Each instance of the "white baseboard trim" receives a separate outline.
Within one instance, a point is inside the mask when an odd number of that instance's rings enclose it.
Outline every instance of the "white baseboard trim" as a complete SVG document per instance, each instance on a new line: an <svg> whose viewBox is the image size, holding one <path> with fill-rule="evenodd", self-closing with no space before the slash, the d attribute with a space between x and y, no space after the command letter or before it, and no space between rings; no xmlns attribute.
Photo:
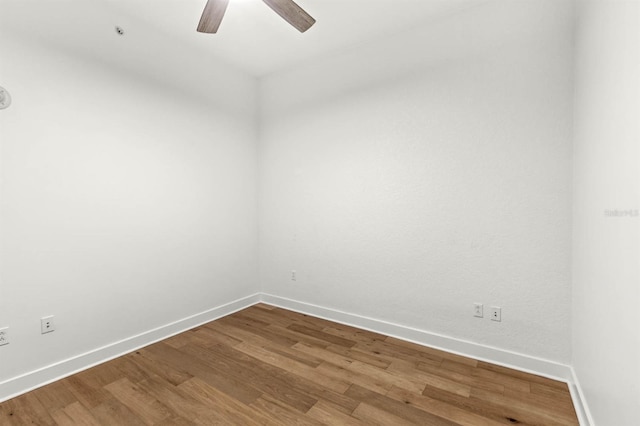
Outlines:
<svg viewBox="0 0 640 426"><path fill-rule="evenodd" d="M580 384L574 368L571 367L572 378L569 387L576 412L581 426L596 426L587 403L584 393Z"/></svg>
<svg viewBox="0 0 640 426"><path fill-rule="evenodd" d="M165 325L76 356L19 376L0 382L0 403L50 383L126 354L159 341L251 306L262 300L260 294L254 294Z"/></svg>
<svg viewBox="0 0 640 426"><path fill-rule="evenodd" d="M547 360L480 344L388 322L336 310L263 293L261 300L265 303L298 312L375 332L433 348L522 371L569 383L573 380L572 372L570 366Z"/></svg>

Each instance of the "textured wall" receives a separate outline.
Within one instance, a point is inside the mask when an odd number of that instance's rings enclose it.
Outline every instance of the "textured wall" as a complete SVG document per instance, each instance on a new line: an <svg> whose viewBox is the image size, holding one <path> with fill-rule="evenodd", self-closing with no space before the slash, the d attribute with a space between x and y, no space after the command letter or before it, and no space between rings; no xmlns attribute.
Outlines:
<svg viewBox="0 0 640 426"><path fill-rule="evenodd" d="M255 80L229 70L219 93L228 97L228 109L221 108L222 99L207 100L206 95L192 96L188 89L158 83L159 79L122 71L107 62L123 58L88 58L56 46L11 41L9 33L0 36L0 82L13 94L13 105L0 114L1 172L1 241L0 326L10 326L11 344L0 349L0 381L158 327L257 292L257 213L256 209ZM55 314L57 331L41 336L39 318ZM181 73L180 62L161 70L167 80ZM142 48L134 40L122 50ZM175 47L163 39L166 53ZM146 64L153 73L160 74L153 63Z"/></svg>
<svg viewBox="0 0 640 426"><path fill-rule="evenodd" d="M95 51L77 50L71 28L68 46L48 46L45 34L23 33L14 41L10 30L0 36L0 82L14 94L14 105L0 116L1 229L0 326L11 325L13 344L1 350L0 380L115 341L254 292L257 261L255 166L260 157L260 272L262 291L564 363L570 360L570 265L572 49L570 3L562 1L491 2L403 33L260 80L261 128L254 126L256 81L221 64L201 64L201 57L148 30L113 49L114 38L95 33ZM472 318L472 302L503 307L503 323ZM54 313L59 326L54 338L38 334L39 317ZM107 44L118 56L106 58L99 47ZM107 14L95 18L110 28L113 17ZM260 129L260 154L256 155L254 142ZM297 282L290 281L290 270L297 269ZM590 351L588 341L579 350Z"/></svg>
<svg viewBox="0 0 640 426"><path fill-rule="evenodd" d="M573 364L596 424L627 426L638 424L638 410L640 406L640 320L638 309L640 302L640 216L606 216L605 211L637 212L640 207L640 123L640 3L633 1L580 2L577 33L574 208L573 280Z"/></svg>
<svg viewBox="0 0 640 426"><path fill-rule="evenodd" d="M264 292L561 362L570 360L571 62L571 8L568 2L493 2L393 37L262 79L261 83L260 250L261 285ZM503 323L472 317L473 301L502 307ZM297 281L290 281L291 270L297 270Z"/></svg>

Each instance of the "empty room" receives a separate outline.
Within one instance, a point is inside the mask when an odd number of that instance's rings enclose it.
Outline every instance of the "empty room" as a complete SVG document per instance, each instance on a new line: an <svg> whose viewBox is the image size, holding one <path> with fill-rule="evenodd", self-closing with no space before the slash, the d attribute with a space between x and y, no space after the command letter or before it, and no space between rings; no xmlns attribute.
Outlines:
<svg viewBox="0 0 640 426"><path fill-rule="evenodd" d="M636 426L640 419L640 0L23 0L0 0L0 425L325 425L533 425Z"/></svg>

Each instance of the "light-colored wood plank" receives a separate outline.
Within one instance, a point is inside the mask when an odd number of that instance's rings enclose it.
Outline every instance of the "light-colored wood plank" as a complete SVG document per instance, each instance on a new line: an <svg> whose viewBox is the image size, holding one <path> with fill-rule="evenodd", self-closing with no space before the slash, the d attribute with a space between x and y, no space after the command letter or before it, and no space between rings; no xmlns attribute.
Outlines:
<svg viewBox="0 0 640 426"><path fill-rule="evenodd" d="M258 329L250 327L246 327L244 323L218 322L208 324L208 328L230 336L233 336L243 341L260 340L265 340L271 343L286 347L291 347L299 341L297 337L292 338L284 333L276 331L275 333L271 325L268 329Z"/></svg>
<svg viewBox="0 0 640 426"><path fill-rule="evenodd" d="M505 389L509 389L524 393L530 393L530 382L505 374L500 373L482 368L475 368L472 372L472 377L480 378L484 381L495 383L503 385Z"/></svg>
<svg viewBox="0 0 640 426"><path fill-rule="evenodd" d="M61 426L75 426L77 423L66 413L64 409L61 408L56 410L51 413L56 425Z"/></svg>
<svg viewBox="0 0 640 426"><path fill-rule="evenodd" d="M188 380L193 377L193 375L180 369L173 367L159 359L152 360L139 351L128 355L127 356L127 360L137 365L140 370L146 370L152 375L156 375L163 378L173 385L178 385Z"/></svg>
<svg viewBox="0 0 640 426"><path fill-rule="evenodd" d="M211 422L213 416L225 424L240 424L249 426L262 424L260 421L262 417L252 412L248 406L220 391L201 380L196 377L178 386L185 394L189 395L205 404L217 409L208 411L209 419L203 419L204 423Z"/></svg>
<svg viewBox="0 0 640 426"><path fill-rule="evenodd" d="M384 426L389 425L399 426L408 425L414 425L414 423L403 419L391 413L365 403L361 403L356 409L353 414L353 416L368 425Z"/></svg>
<svg viewBox="0 0 640 426"><path fill-rule="evenodd" d="M178 349L183 346L187 344L206 344L210 341L207 337L197 333L197 331L191 330L190 331L184 332L164 340L164 343L168 345Z"/></svg>
<svg viewBox="0 0 640 426"><path fill-rule="evenodd" d="M66 414L72 421L74 425L91 426L100 426L99 422L83 405L78 402L74 402L63 409Z"/></svg>
<svg viewBox="0 0 640 426"><path fill-rule="evenodd" d="M421 352L399 345L392 344L385 341L377 341L377 340L371 343L357 343L353 348L369 353L380 356L382 356L390 360L401 359L412 362L422 362L434 365L440 365L443 359L442 357L428 352Z"/></svg>
<svg viewBox="0 0 640 426"><path fill-rule="evenodd" d="M322 329L322 331L343 338L361 343L372 343L376 341L383 341L388 337L381 334L341 324L333 324Z"/></svg>
<svg viewBox="0 0 640 426"><path fill-rule="evenodd" d="M238 350L250 356L272 365L319 384L331 390L341 393L347 390L350 385L347 381L319 374L317 369L308 365L286 357L262 347L255 346L249 343L243 343L234 347Z"/></svg>
<svg viewBox="0 0 640 426"><path fill-rule="evenodd" d="M104 387L117 399L126 406L140 418L148 424L152 425L161 421L171 416L170 410L156 399L135 385L127 378L122 378Z"/></svg>
<svg viewBox="0 0 640 426"><path fill-rule="evenodd" d="M563 391L567 391L567 385L564 383L540 376L520 371L494 364L489 363L482 361L478 361L477 367L482 369L491 371L528 382L541 384L558 389Z"/></svg>
<svg viewBox="0 0 640 426"><path fill-rule="evenodd" d="M59 381L51 384L44 388L36 389L33 394L48 411L54 411L58 409L62 409L68 405L76 401L76 399L72 392L69 390L65 382ZM25 408L28 405L24 405Z"/></svg>
<svg viewBox="0 0 640 426"><path fill-rule="evenodd" d="M187 373L202 380L235 398L245 403L250 403L260 396L261 392L257 390L249 383L242 380L236 376L234 370L227 370L213 369L207 360L201 359L184 351L177 350L166 345L161 344L157 344L144 349L142 353L151 359L165 362L174 368Z"/></svg>
<svg viewBox="0 0 640 426"><path fill-rule="evenodd" d="M363 374L336 365L331 363L324 363L317 367L317 369L321 374L332 377L336 379L342 379L345 381L353 384L357 384L363 387L384 395L391 388L391 384Z"/></svg>
<svg viewBox="0 0 640 426"><path fill-rule="evenodd" d="M520 418L535 424L542 424L550 426L562 426L574 424L578 421L574 413L566 413L555 411L551 411L532 403L528 398L524 399L521 397L511 397L500 395L481 389L472 389L471 397L482 401L494 404L501 407L508 407L512 409L517 410L521 413Z"/></svg>
<svg viewBox="0 0 640 426"><path fill-rule="evenodd" d="M338 365L344 365L354 361L366 362L359 360L352 356L355 351L333 345L326 347L321 347L302 342L295 344L292 348L299 352L307 354L323 362L329 362ZM383 369L387 367L391 363L383 362L378 362L374 359L369 358L366 353L363 358L367 360L369 365ZM346 350L340 351L335 348L342 348Z"/></svg>
<svg viewBox="0 0 640 426"><path fill-rule="evenodd" d="M503 425L504 423L493 420L465 410L438 400L432 399L421 395L417 395L404 389L394 386L387 394L386 396L393 399L413 406L420 409L434 414L463 426L494 426Z"/></svg>
<svg viewBox="0 0 640 426"><path fill-rule="evenodd" d="M551 398L560 400L570 404L572 403L571 396L567 385L563 383L564 387L549 386L537 383L530 383L530 390L531 394L543 395Z"/></svg>
<svg viewBox="0 0 640 426"><path fill-rule="evenodd" d="M464 369L466 368L460 368L454 371L449 368L444 367L445 361L440 367L422 363L418 363L415 367L403 360L395 360L389 368L393 370L397 368L403 371L407 374L415 374L423 379L432 386L439 387L433 380L434 377L439 378L450 384L450 388L444 389L468 397L471 387L476 387L489 390L500 394L504 393L504 385L491 381L487 381L472 375L474 368ZM469 367L459 364L456 365L463 367ZM457 382L458 386L458 391L455 390ZM463 371L466 373L460 373L457 371ZM451 367L450 363L447 367Z"/></svg>
<svg viewBox="0 0 640 426"><path fill-rule="evenodd" d="M312 426L319 426L323 424L309 416L308 416L289 406L285 403L270 396L265 394L257 400L251 404L251 408L257 413L262 416L269 418L269 422L266 424L277 425L289 425Z"/></svg>
<svg viewBox="0 0 640 426"><path fill-rule="evenodd" d="M401 377L412 378L418 383L422 383L422 387L415 393L422 393L426 385L427 385L449 392L463 396L468 397L471 391L471 386L436 375L415 369L411 363L403 360L395 360L386 370ZM406 387L403 388L410 390Z"/></svg>
<svg viewBox="0 0 640 426"><path fill-rule="evenodd" d="M461 409L465 411L499 423L508 424L530 424L523 420L522 414L519 410L508 407L499 406L495 404L477 399L458 395L448 392L444 392L440 389L427 385L421 396L440 401Z"/></svg>
<svg viewBox="0 0 640 426"><path fill-rule="evenodd" d="M105 401L91 410L94 417L99 421L101 425L112 426L119 426L123 425L132 426L139 426L147 424L132 412L132 411L118 400L112 397L111 399Z"/></svg>
<svg viewBox="0 0 640 426"><path fill-rule="evenodd" d="M199 425L203 425L207 424L213 410L211 406L207 403L203 403L185 392L180 386L175 386L164 380L159 375L148 379L138 384L140 388L165 405L172 412L172 416L164 421L175 420L178 418Z"/></svg>
<svg viewBox="0 0 640 426"><path fill-rule="evenodd" d="M383 368L387 368L393 360L369 353L364 352L357 349L350 348L346 348L339 346L335 345L331 345L326 347L327 351L335 353L341 355L350 359L357 360L376 367Z"/></svg>
<svg viewBox="0 0 640 426"><path fill-rule="evenodd" d="M34 394L33 392L25 395L24 398L17 399L17 412L28 412L30 417L31 417L35 420L35 424L46 426L55 424L54 420L47 409Z"/></svg>
<svg viewBox="0 0 640 426"><path fill-rule="evenodd" d="M238 383L250 382L253 388L263 394L268 394L284 403L297 409L301 412L305 412L318 401L302 389L296 389L291 380L295 375L266 363L258 363L256 359L232 348L228 348L221 346L212 347L210 350L194 346L189 346L184 349L197 356L203 357L203 361L215 369L220 374L225 374L232 371L235 378L240 379Z"/></svg>
<svg viewBox="0 0 640 426"><path fill-rule="evenodd" d="M349 414L345 413L330 403L320 400L308 411L307 415L327 425L346 426L364 426L367 424Z"/></svg>
<svg viewBox="0 0 640 426"><path fill-rule="evenodd" d="M478 366L478 361L474 359L446 352L436 349L419 345L414 343L391 337L387 337L385 340L386 343L407 349L420 356L431 355L436 358L446 359L474 367Z"/></svg>
<svg viewBox="0 0 640 426"><path fill-rule="evenodd" d="M347 347L353 347L356 343L354 340L348 339L331 334L305 325L297 324L292 324L286 327L287 329L303 335L312 337L320 340L326 343L325 347L331 344Z"/></svg>
<svg viewBox="0 0 640 426"><path fill-rule="evenodd" d="M94 386L88 383L78 374L70 377L66 380L66 386L78 401L88 408L92 408L97 406L112 398L112 395L101 386Z"/></svg>
<svg viewBox="0 0 640 426"><path fill-rule="evenodd" d="M387 396L376 393L357 385L352 385L345 395L349 396L367 405L372 406L378 409L409 422L412 424L426 424L432 426L453 426L456 424L434 413L422 410L403 401L398 401Z"/></svg>
<svg viewBox="0 0 640 426"><path fill-rule="evenodd" d="M299 342L305 342L309 344L317 346L326 347L330 345L331 343L312 336L307 334L297 332L286 327L275 325L270 325L266 328L274 334L282 336L288 338L291 342L291 344L287 346L292 346Z"/></svg>
<svg viewBox="0 0 640 426"><path fill-rule="evenodd" d="M201 341L208 347L209 346L217 344L223 344L232 347L242 342L242 339L225 334L215 330L205 325L199 328L195 333L199 336L203 337Z"/></svg>

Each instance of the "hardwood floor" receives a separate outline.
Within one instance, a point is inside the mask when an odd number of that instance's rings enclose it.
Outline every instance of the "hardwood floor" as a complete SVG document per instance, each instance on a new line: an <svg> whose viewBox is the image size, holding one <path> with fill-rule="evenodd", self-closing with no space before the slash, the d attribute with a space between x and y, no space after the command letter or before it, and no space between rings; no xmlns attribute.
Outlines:
<svg viewBox="0 0 640 426"><path fill-rule="evenodd" d="M578 425L567 384L405 342L397 339L265 305L259 304L0 404L0 425L256 425L323 424L346 425L546 425Z"/></svg>

